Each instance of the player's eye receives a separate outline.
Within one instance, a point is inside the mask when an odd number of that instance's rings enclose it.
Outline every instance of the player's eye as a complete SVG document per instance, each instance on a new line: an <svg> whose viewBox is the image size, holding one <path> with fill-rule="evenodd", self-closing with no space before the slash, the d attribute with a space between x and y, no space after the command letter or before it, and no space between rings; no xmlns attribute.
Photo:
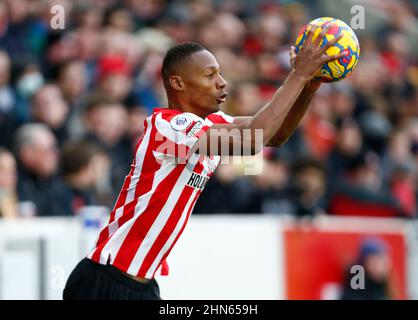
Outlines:
<svg viewBox="0 0 418 320"><path fill-rule="evenodd" d="M214 77L215 74L213 73L205 76L210 79Z"/></svg>

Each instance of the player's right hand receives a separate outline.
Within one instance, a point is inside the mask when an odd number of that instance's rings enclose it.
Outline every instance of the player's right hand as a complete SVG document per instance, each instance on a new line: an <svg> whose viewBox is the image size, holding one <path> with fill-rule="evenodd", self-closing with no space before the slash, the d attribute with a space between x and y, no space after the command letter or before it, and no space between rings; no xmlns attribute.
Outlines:
<svg viewBox="0 0 418 320"><path fill-rule="evenodd" d="M308 81L313 78L321 67L326 63L330 61L338 59L348 54L344 52L336 55L329 56L325 53L327 49L334 45L342 36L337 37L328 42L324 47L320 47L321 40L325 37L329 27L323 29L316 39L313 41L313 37L318 27L316 26L308 30L306 39L298 54L294 58L294 62L292 68L292 72L306 81Z"/></svg>

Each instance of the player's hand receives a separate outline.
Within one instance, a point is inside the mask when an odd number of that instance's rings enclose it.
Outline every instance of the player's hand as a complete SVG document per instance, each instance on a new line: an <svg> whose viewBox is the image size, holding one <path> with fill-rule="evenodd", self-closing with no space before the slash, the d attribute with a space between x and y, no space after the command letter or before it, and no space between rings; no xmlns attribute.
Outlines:
<svg viewBox="0 0 418 320"><path fill-rule="evenodd" d="M312 78L305 84L305 88L309 91L314 92L318 90L322 83L319 79L313 78ZM289 53L289 55L291 71L293 71L295 70L296 50L295 46L291 46Z"/></svg>
<svg viewBox="0 0 418 320"><path fill-rule="evenodd" d="M313 78L320 68L326 63L340 58L348 54L344 52L336 55L328 56L325 52L332 46L341 39L342 35L339 36L330 41L324 46L320 47L321 40L325 37L329 27L324 28L315 40L313 40L313 36L318 28L319 27L315 26L307 31L307 37L302 47L297 55L291 53L291 64L292 72L307 81Z"/></svg>

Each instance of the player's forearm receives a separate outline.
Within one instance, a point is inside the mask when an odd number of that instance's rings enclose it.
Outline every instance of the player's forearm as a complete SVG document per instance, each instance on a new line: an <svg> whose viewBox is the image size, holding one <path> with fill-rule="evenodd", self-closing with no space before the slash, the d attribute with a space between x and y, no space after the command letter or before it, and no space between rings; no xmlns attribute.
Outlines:
<svg viewBox="0 0 418 320"><path fill-rule="evenodd" d="M268 103L253 116L250 121L249 121L242 126L242 129L251 129L251 142L245 141L243 143L251 143L251 147L252 153L258 153L264 145L265 146L274 136L278 129L282 127L290 111L300 95L304 87L307 80L293 72L289 74L286 80L273 96L272 100ZM255 129L262 129L263 138L262 140L262 144L255 145L258 141L255 136Z"/></svg>
<svg viewBox="0 0 418 320"><path fill-rule="evenodd" d="M315 93L319 87L320 83L315 83L311 82L306 84L304 88L289 112L286 117L282 125L277 131L273 137L268 143L267 146L279 146L286 142L293 133L299 124L301 120L305 114Z"/></svg>

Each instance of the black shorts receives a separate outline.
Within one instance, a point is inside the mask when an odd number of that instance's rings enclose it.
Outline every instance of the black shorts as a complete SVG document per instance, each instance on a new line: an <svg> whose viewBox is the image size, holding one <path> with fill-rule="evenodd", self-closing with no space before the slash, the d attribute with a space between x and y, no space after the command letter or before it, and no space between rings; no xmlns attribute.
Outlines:
<svg viewBox="0 0 418 320"><path fill-rule="evenodd" d="M110 265L101 265L85 257L71 273L67 281L63 294L63 300L161 300L158 284L154 278L147 283L139 282L123 274L117 269Z"/></svg>

